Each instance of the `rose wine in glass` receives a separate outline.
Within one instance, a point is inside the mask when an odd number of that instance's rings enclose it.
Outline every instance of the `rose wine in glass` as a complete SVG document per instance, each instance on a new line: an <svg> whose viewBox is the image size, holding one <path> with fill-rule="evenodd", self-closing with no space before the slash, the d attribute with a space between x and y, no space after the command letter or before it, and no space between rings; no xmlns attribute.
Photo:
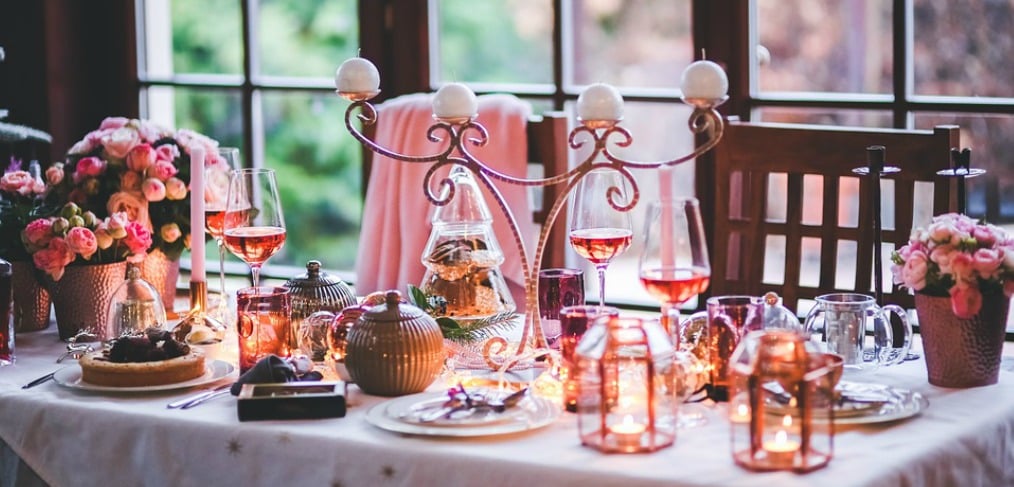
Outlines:
<svg viewBox="0 0 1014 487"><path fill-rule="evenodd" d="M605 272L611 260L625 251L631 244L633 234L631 228L628 204L631 203L626 194L624 176L618 171L608 168L593 169L581 179L575 191L571 213L569 237L570 243L575 252L595 265L598 274L599 294L599 305L604 307L605 283Z"/></svg>
<svg viewBox="0 0 1014 487"><path fill-rule="evenodd" d="M662 323L676 345L680 345L678 310L679 306L706 290L710 282L710 267L698 199L687 197L664 201L653 202L648 209L645 230L645 242L638 266L641 283L651 296L662 304ZM679 411L679 426L684 429L706 423L705 415L697 405L686 405ZM683 365L696 371L701 367L701 363L689 363ZM688 396L696 391L686 391ZM691 353L688 359L695 358Z"/></svg>
<svg viewBox="0 0 1014 487"><path fill-rule="evenodd" d="M253 286L258 287L260 268L267 260L283 247L286 236L285 226L274 171L269 169L241 169L233 172L230 181L226 209L224 216L224 242L229 251L248 264L251 269Z"/></svg>

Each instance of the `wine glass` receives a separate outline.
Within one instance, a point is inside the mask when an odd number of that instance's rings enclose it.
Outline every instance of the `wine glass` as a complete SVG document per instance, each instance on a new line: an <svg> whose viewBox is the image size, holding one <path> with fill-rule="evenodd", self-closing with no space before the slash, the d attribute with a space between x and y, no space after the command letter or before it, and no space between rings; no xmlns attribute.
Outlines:
<svg viewBox="0 0 1014 487"><path fill-rule="evenodd" d="M270 169L240 169L233 172L230 181L224 218L224 242L229 251L248 264L251 269L253 287L259 286L259 275L261 266L285 244L286 232L274 171Z"/></svg>
<svg viewBox="0 0 1014 487"><path fill-rule="evenodd" d="M231 172L240 167L239 156L239 148L223 147L218 149L219 159L212 164L206 165L205 172L206 192L205 196L206 230L215 240L219 249L220 277L220 296L218 307L221 312L227 309L228 295L226 291L224 265L226 254L224 239L224 219Z"/></svg>
<svg viewBox="0 0 1014 487"><path fill-rule="evenodd" d="M639 260L639 276L642 284L651 296L662 303L662 323L676 345L680 345L679 318L679 306L705 290L710 282L710 267L698 199L689 197L653 202L648 209L645 230L645 244ZM697 380L707 372L706 365L688 350L679 350L675 358L682 372L679 393L686 401L705 381ZM706 422L705 414L698 405L691 405L696 407L682 407L678 415L679 428L687 428L700 425Z"/></svg>
<svg viewBox="0 0 1014 487"><path fill-rule="evenodd" d="M619 210L629 203L625 188L625 181L620 172L606 168L600 168L591 171L581 179L575 191L570 222L569 239L571 245L578 255L590 261L597 268L599 285L599 305L604 306L605 271L610 261L615 257L623 253L631 244L632 232L629 212Z"/></svg>

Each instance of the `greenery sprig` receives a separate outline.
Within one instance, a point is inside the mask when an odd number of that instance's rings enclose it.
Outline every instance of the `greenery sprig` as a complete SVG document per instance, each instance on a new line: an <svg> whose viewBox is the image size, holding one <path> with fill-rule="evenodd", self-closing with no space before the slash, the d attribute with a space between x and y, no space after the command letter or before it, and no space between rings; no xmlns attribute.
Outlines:
<svg viewBox="0 0 1014 487"><path fill-rule="evenodd" d="M444 297L437 295L430 295L416 286L409 285L408 289L411 302L428 314L434 317L442 332L444 338L461 344L474 343L493 336L513 326L517 313L511 312L500 313L464 324L446 315L447 307L447 302Z"/></svg>

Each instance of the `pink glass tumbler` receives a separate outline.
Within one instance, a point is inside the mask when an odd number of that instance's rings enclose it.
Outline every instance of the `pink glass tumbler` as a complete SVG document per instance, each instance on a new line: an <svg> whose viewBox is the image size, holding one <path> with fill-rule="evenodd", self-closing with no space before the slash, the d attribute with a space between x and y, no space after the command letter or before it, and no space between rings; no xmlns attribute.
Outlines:
<svg viewBox="0 0 1014 487"><path fill-rule="evenodd" d="M558 341L561 334L561 309L570 306L583 305L585 301L583 271L578 269L560 268L543 269L539 273L539 300L540 320L549 346L555 349L559 347Z"/></svg>
<svg viewBox="0 0 1014 487"><path fill-rule="evenodd" d="M288 288L283 287L250 287L241 289L237 292L238 314L237 333L239 337L239 363L240 373L244 373L255 365L259 360L272 354L285 358L291 355L289 339L291 332L291 299Z"/></svg>

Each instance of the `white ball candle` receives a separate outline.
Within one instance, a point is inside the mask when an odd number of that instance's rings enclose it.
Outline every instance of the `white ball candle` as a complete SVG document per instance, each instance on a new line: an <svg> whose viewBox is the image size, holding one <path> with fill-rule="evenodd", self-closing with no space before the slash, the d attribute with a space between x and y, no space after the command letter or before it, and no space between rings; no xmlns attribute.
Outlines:
<svg viewBox="0 0 1014 487"><path fill-rule="evenodd" d="M681 89L685 98L711 99L719 99L725 96L728 90L728 78L723 69L717 64L711 61L701 60L690 64L683 72L681 78Z"/></svg>
<svg viewBox="0 0 1014 487"><path fill-rule="evenodd" d="M350 93L365 93L379 91L380 79L379 73L375 65L368 60L360 57L348 59L342 63L336 71L335 78L335 86L339 92Z"/></svg>
<svg viewBox="0 0 1014 487"><path fill-rule="evenodd" d="M616 88L610 85L602 83L597 83L589 86L580 94L577 103L577 113L580 120L593 121L618 121L622 119L623 113L623 101L622 97Z"/></svg>
<svg viewBox="0 0 1014 487"><path fill-rule="evenodd" d="M436 118L443 119L462 119L475 117L478 111L478 102L475 93L465 85L460 83L450 83L441 87L437 92L432 101L433 114Z"/></svg>

